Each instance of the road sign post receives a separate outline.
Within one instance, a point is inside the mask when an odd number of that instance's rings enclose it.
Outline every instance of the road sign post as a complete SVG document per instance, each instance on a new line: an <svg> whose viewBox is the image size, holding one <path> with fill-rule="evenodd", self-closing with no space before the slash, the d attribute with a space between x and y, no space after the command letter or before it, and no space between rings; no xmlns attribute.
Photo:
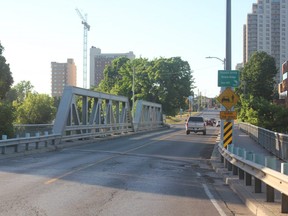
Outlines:
<svg viewBox="0 0 288 216"><path fill-rule="evenodd" d="M221 121L225 120L223 127L223 137L223 144L225 148L230 144L232 143L233 135L233 129L234 121L237 117L237 113L235 111L231 110L232 107L236 105L239 99L239 98L231 88L232 87L226 87L226 89L219 95L217 99L226 109L226 111L221 111L220 113L220 117ZM231 78L231 80L225 81L220 82L221 83L231 83L228 85L232 85L236 86L236 84L235 80ZM218 84L219 84L219 76L218 78ZM237 79L240 77L236 78ZM237 85L238 86L239 82Z"/></svg>

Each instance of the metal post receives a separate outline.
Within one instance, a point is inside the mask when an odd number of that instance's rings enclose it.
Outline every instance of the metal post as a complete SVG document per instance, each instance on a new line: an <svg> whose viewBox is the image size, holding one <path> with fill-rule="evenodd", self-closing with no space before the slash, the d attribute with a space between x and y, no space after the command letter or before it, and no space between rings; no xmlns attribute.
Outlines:
<svg viewBox="0 0 288 216"><path fill-rule="evenodd" d="M134 101L135 91L134 93L135 89L135 67L133 64L133 74L132 89L132 112L134 109Z"/></svg>
<svg viewBox="0 0 288 216"><path fill-rule="evenodd" d="M225 66L225 70L231 70L231 0L227 0L226 3L226 53ZM233 136L234 136L234 132L233 134L234 128L234 122L232 119L232 143L234 139L235 140ZM222 131L224 131L224 123L222 123L224 121L221 121L221 130ZM223 92L225 89L227 88L223 88Z"/></svg>
<svg viewBox="0 0 288 216"><path fill-rule="evenodd" d="M227 0L226 17L226 68L224 69L228 70L231 70L231 0Z"/></svg>

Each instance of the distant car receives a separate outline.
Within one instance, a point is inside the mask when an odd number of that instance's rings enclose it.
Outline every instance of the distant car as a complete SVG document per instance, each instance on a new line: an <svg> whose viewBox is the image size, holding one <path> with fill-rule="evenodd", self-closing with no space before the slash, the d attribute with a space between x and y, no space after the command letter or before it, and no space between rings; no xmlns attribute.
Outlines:
<svg viewBox="0 0 288 216"><path fill-rule="evenodd" d="M206 124L203 117L201 116L190 116L186 121L186 133L187 135L191 133L189 132L195 132L193 133L202 132L204 136L205 134L206 136Z"/></svg>
<svg viewBox="0 0 288 216"><path fill-rule="evenodd" d="M216 124L216 127L220 127L221 123L221 121L219 119Z"/></svg>
<svg viewBox="0 0 288 216"><path fill-rule="evenodd" d="M210 119L211 120L206 120L205 122L207 126L213 126L214 122Z"/></svg>

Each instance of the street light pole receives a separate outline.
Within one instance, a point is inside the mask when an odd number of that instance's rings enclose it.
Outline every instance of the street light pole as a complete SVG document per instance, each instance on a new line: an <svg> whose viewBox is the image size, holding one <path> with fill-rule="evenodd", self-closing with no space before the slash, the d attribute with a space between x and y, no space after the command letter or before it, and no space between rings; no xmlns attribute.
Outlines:
<svg viewBox="0 0 288 216"><path fill-rule="evenodd" d="M211 58L216 59L220 61L224 64L224 70L226 70L226 59L225 57L222 61L222 59L218 57L213 57L209 56L205 58L213 59ZM221 134L220 132L220 139L223 140L223 136L224 124L223 120L221 118L220 130ZM220 93L222 93L225 89L226 88L222 87L220 89ZM221 111L224 111L225 109L225 108L222 104L221 106Z"/></svg>
<svg viewBox="0 0 288 216"><path fill-rule="evenodd" d="M224 71L226 68L226 59L224 59L226 58L222 59L218 57L215 57L209 56L205 58L213 59L212 58L220 60L224 65Z"/></svg>

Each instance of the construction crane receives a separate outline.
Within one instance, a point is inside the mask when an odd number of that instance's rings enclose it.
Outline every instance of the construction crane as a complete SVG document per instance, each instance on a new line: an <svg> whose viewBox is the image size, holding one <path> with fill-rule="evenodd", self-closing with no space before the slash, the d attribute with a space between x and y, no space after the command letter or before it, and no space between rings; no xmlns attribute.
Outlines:
<svg viewBox="0 0 288 216"><path fill-rule="evenodd" d="M85 16L82 15L78 8L76 8L76 10L78 14L82 21L82 23L84 27L83 47L83 88L87 88L87 33L90 29L90 25L87 22L87 14L85 14Z"/></svg>

